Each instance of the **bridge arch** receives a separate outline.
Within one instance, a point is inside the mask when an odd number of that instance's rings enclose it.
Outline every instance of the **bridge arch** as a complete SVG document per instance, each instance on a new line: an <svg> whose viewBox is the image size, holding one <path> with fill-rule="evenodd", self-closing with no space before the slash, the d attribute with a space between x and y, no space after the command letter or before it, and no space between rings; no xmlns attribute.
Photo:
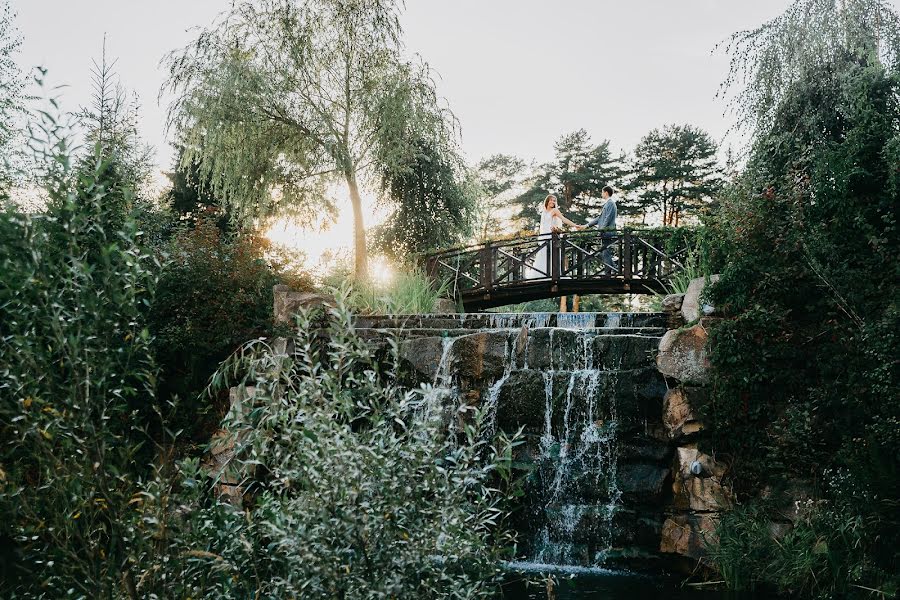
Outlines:
<svg viewBox="0 0 900 600"><path fill-rule="evenodd" d="M426 271L433 279L448 282L452 294L461 300L467 311L481 310L503 305L573 294L591 294L652 293L665 292L676 274L685 270L685 261L690 250L689 237L675 229L626 229L594 230L526 236L449 249L425 256Z"/></svg>

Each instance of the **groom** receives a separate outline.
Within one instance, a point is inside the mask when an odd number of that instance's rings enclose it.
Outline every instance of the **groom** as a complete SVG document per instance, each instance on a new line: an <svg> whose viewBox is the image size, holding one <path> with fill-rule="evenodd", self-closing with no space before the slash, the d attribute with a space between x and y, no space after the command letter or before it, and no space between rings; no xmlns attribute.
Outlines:
<svg viewBox="0 0 900 600"><path fill-rule="evenodd" d="M601 214L597 217L586 224L585 227L596 227L601 230L613 230L616 228L617 208L615 199L613 197L614 191L612 187L607 185L602 188L601 196L605 201L602 207ZM613 246L616 234L612 231L601 233L601 242L603 246L601 257L604 264L604 273L609 275L614 267L612 263L612 244Z"/></svg>

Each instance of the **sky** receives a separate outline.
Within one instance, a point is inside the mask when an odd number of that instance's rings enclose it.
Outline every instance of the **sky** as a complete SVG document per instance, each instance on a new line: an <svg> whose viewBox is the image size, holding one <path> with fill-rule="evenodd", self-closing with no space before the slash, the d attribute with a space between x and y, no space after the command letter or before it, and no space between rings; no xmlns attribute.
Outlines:
<svg viewBox="0 0 900 600"><path fill-rule="evenodd" d="M499 151L542 163L553 158L553 142L563 134L584 127L596 142L609 138L613 149L629 151L649 130L671 123L701 126L725 147L742 143L735 135L726 136L734 121L717 91L728 70L728 56L713 49L736 31L755 27L785 11L789 0L407 0L402 18L407 52L420 54L438 73L438 90L457 117L461 127L463 153L471 163ZM171 168L173 154L165 129L167 100L158 98L166 74L159 61L171 50L184 46L196 36L196 27L207 25L231 4L231 0L11 0L23 42L18 62L21 66L43 65L51 85L67 85L62 91L63 106L72 109L89 102L91 59L99 57L105 32L108 54L119 59L116 67L124 87L135 91L141 100L140 129L143 138L156 148L156 160L161 169Z"/></svg>

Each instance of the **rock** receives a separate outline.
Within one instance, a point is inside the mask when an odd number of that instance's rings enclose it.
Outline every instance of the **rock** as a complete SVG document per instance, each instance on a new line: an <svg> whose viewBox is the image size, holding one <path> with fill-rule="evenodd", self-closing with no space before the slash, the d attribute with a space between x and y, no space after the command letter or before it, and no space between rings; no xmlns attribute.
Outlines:
<svg viewBox="0 0 900 600"><path fill-rule="evenodd" d="M521 426L525 426L528 432L540 432L544 426L546 397L545 392L545 381L540 372L529 370L525 371L514 371L499 391L496 418L497 426L503 431L514 432Z"/></svg>
<svg viewBox="0 0 900 600"><path fill-rule="evenodd" d="M691 323L697 321L702 315L711 315L714 311L714 307L707 305L701 305L701 296L707 282L705 277L702 277L691 280L685 293L681 307L681 313L686 323ZM712 284L719 280L720 275L711 275L708 282Z"/></svg>
<svg viewBox="0 0 900 600"><path fill-rule="evenodd" d="M451 353L453 359L455 372L462 378L470 380L499 379L506 368L508 361L512 360L511 352L509 346L509 333L500 329L499 331L484 331L459 337L454 340Z"/></svg>
<svg viewBox="0 0 900 600"><path fill-rule="evenodd" d="M668 330L659 343L659 350L656 361L658 370L664 375L686 383L690 382L702 384L707 382L708 378L709 361L706 352L707 332L700 324L686 329Z"/></svg>
<svg viewBox="0 0 900 600"><path fill-rule="evenodd" d="M619 467L618 474L619 489L628 500L651 504L656 503L660 500L665 488L665 483L669 476L670 472L668 468L646 463L636 463L634 464L626 464Z"/></svg>
<svg viewBox="0 0 900 600"><path fill-rule="evenodd" d="M230 408L227 417L233 424L241 423L244 417L249 413L252 408L252 401L256 393L256 386L249 386L241 385L229 388L229 398Z"/></svg>
<svg viewBox="0 0 900 600"><path fill-rule="evenodd" d="M673 482L674 504L676 508L710 512L726 510L732 506L733 496L730 489L722 484L722 479L726 472L726 467L709 456L698 451L695 446L677 447ZM692 465L699 468L699 474L692 473Z"/></svg>
<svg viewBox="0 0 900 600"><path fill-rule="evenodd" d="M432 313L437 314L455 314L459 312L457 303L455 300L447 298L438 298L435 302L432 308Z"/></svg>
<svg viewBox="0 0 900 600"><path fill-rule="evenodd" d="M272 340L271 346L273 353L277 356L292 356L295 350L295 341L293 338L277 337Z"/></svg>
<svg viewBox="0 0 900 600"><path fill-rule="evenodd" d="M660 551L664 553L676 554L696 559L703 558L706 554L707 547L716 542L715 529L718 520L718 515L679 514L668 517L663 524L661 534Z"/></svg>
<svg viewBox="0 0 900 600"><path fill-rule="evenodd" d="M686 324L681 313L681 309L684 298L684 294L671 294L664 297L662 301L662 310L666 316L666 324L669 329L676 329Z"/></svg>
<svg viewBox="0 0 900 600"><path fill-rule="evenodd" d="M400 358L409 364L417 373L430 382L434 379L443 354L445 338L433 336L403 339L400 343L399 350Z"/></svg>
<svg viewBox="0 0 900 600"><path fill-rule="evenodd" d="M670 439L677 439L690 436L697 433L703 428L702 423L698 420L688 399L688 393L684 386L668 390L663 399L663 421ZM696 393L700 393L695 387Z"/></svg>
<svg viewBox="0 0 900 600"><path fill-rule="evenodd" d="M301 309L309 310L318 307L331 305L332 299L327 296L312 292L296 291L285 285L277 285L273 287L274 303L274 323L279 324L293 325L295 316Z"/></svg>

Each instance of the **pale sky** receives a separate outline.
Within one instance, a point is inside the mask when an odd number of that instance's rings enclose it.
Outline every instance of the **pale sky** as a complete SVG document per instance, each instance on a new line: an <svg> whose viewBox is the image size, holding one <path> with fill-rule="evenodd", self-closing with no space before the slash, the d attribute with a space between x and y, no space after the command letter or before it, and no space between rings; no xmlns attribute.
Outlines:
<svg viewBox="0 0 900 600"><path fill-rule="evenodd" d="M403 18L407 50L421 54L439 74L439 89L461 122L463 151L471 161L499 151L541 161L551 158L554 139L583 126L598 141L608 137L614 147L629 150L649 130L667 123L693 123L721 140L731 122L724 103L714 97L728 67L723 53L710 54L716 44L738 29L753 27L785 10L788 0L408 0ZM230 5L230 0L11 0L24 41L18 63L24 66L41 65L49 69L49 82L69 85L63 95L64 106L73 108L89 101L91 58L99 56L105 31L109 54L118 58L118 71L125 86L136 91L141 99L141 133L156 149L160 168L168 168L173 155L164 133L165 109L156 99L165 75L158 62L167 52L192 40L192 27L206 25Z"/></svg>
<svg viewBox="0 0 900 600"><path fill-rule="evenodd" d="M755 27L783 12L791 0L407 0L402 20L407 51L420 54L439 74L438 87L461 123L463 152L471 163L494 152L512 153L528 160L547 161L553 156L553 142L561 135L585 127L595 140L610 139L613 149L631 150L644 134L667 123L690 123L706 130L719 142L739 146L741 140L724 137L733 121L724 102L715 97L728 68L728 58L714 47L736 31ZM166 105L156 99L166 74L158 65L166 53L193 40L192 27L205 26L231 5L230 0L11 0L23 41L19 65L44 65L51 83L68 85L63 94L63 105L71 110L89 101L91 58L100 56L103 34L107 33L108 54L118 58L117 68L124 86L137 92L142 102L140 129L144 139L156 148L159 168L170 169L173 153L164 132ZM344 216L333 230L343 244L349 244L349 227Z"/></svg>

